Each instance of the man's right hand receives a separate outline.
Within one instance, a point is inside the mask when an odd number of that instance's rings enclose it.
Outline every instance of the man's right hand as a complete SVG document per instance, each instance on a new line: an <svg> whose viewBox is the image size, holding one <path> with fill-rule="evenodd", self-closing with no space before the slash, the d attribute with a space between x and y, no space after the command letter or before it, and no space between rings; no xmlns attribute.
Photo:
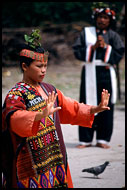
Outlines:
<svg viewBox="0 0 127 190"><path fill-rule="evenodd" d="M98 35L96 43L92 46L92 48L95 52L96 49L100 47L101 48L105 48L106 46L106 44L103 37L100 35Z"/></svg>

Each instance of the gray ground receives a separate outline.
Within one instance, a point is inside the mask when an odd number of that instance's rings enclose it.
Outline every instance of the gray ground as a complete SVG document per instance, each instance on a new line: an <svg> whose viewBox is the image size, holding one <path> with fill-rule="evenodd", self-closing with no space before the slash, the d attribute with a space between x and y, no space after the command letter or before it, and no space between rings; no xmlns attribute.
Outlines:
<svg viewBox="0 0 127 190"><path fill-rule="evenodd" d="M114 120L114 129L111 141L110 143L111 147L110 149L103 149L95 147L96 141L94 136L93 146L89 148L83 149L78 149L75 147L78 143L78 126L62 125L62 129L66 146L70 168L74 186L76 188L120 188L125 187L125 95L125 83L123 79L121 81L122 100L117 102L115 107ZM61 66L54 65L52 66L50 65L47 72L47 75L44 81L49 82L53 84L62 91L65 95L78 100L79 96L80 74L82 65L78 63L71 66L63 63ZM5 95L12 86L18 81L22 80L22 74L18 68L12 67L14 68L2 68L2 104L4 99ZM82 169L102 164L106 161L110 161L110 165L106 169L99 177L99 179L94 178L92 174L82 173Z"/></svg>

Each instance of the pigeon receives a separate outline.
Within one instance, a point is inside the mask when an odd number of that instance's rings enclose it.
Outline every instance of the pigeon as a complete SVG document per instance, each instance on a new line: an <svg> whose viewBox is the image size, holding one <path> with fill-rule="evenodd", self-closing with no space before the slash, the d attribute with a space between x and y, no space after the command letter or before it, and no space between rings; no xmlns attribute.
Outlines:
<svg viewBox="0 0 127 190"><path fill-rule="evenodd" d="M94 177L95 175L98 179L98 175L104 172L104 171L107 166L108 164L109 166L109 161L107 161L103 164L98 166L85 169L82 170L82 172L86 172L94 174Z"/></svg>

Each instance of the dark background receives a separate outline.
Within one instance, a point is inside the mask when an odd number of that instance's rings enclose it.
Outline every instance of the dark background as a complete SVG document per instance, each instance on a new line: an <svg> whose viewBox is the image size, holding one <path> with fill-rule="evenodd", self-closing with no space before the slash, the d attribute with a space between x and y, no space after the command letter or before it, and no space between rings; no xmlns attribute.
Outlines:
<svg viewBox="0 0 127 190"><path fill-rule="evenodd" d="M19 27L24 27L39 26L43 26L44 22L49 21L55 23L68 23L77 21L81 21L90 22L91 20L91 16L92 10L94 7L103 6L112 8L116 11L117 15L117 20L120 15L123 7L125 3L121 1L119 2L68 2L24 2L18 1L20 2L9 2L3 3L2 14L2 27L14 27L12 28Z"/></svg>
<svg viewBox="0 0 127 190"><path fill-rule="evenodd" d="M2 66L12 66L17 65L18 61L18 56L16 50L16 45L19 43L24 41L24 34L30 34L32 29L39 28L41 32L42 40L41 42L44 49L48 50L50 54L49 59L49 64L51 63L60 64L62 60L71 59L75 59L73 55L72 49L72 45L75 39L78 35L84 26L92 25L94 23L91 17L93 8L98 7L109 7L115 10L116 14L116 21L112 28L116 30L121 36L124 41L125 29L125 2L119 1L121 2L24 2L18 1L20 2L3 2L2 5Z"/></svg>

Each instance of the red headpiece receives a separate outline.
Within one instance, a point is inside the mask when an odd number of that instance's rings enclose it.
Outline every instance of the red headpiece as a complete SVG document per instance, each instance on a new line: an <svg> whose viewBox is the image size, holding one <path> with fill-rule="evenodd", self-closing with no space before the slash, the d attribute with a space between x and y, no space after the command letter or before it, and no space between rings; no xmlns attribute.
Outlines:
<svg viewBox="0 0 127 190"><path fill-rule="evenodd" d="M24 56L30 58L34 60L40 61L45 63L46 62L47 64L48 58L49 53L48 52L42 53L35 52L27 49L23 49L22 51L21 49L20 56Z"/></svg>
<svg viewBox="0 0 127 190"><path fill-rule="evenodd" d="M40 61L45 63L46 62L47 64L48 59L48 55L49 55L48 51L44 52L45 53L40 53L33 50L28 50L30 49L23 48L20 52L20 56L24 56L30 58L34 60ZM41 43L39 41L41 38L40 33L39 35L40 31L39 29L35 29L37 30L32 30L32 33L29 35L31 36L29 36L25 34L24 36L25 40L28 44L31 47L36 50L36 48L41 48Z"/></svg>
<svg viewBox="0 0 127 190"><path fill-rule="evenodd" d="M115 15L115 11L110 9L111 8L95 8L93 11L92 19L93 18L95 18L98 14L103 13L104 13L111 17L111 19L115 20L116 19Z"/></svg>

